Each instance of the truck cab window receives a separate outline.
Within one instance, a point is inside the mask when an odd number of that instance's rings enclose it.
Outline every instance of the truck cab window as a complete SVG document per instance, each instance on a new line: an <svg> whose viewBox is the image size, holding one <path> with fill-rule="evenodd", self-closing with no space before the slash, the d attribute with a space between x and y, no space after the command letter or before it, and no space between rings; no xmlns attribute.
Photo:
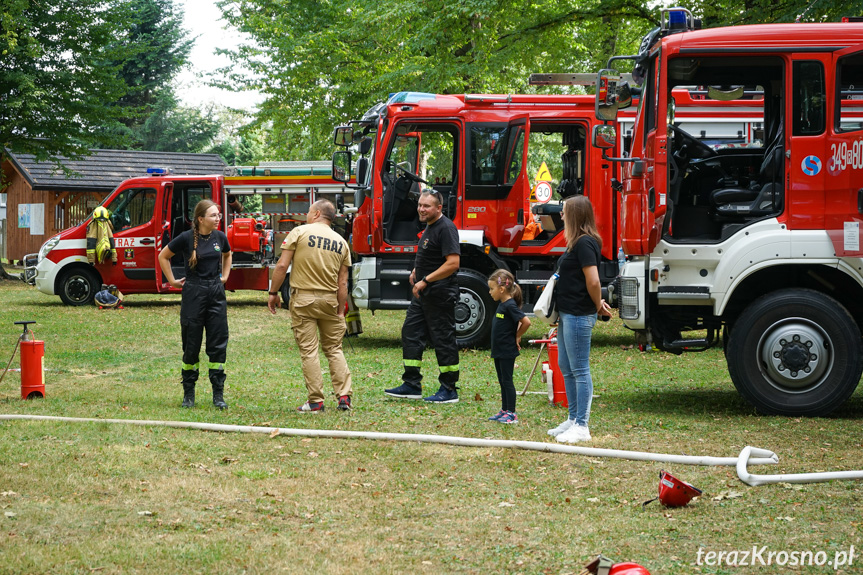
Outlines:
<svg viewBox="0 0 863 575"><path fill-rule="evenodd" d="M468 168L467 184L490 185L497 183L499 177L498 167L503 165L505 161L504 146L508 126L504 124L495 125L491 124L479 124L470 126L469 133L469 148L470 162Z"/></svg>
<svg viewBox="0 0 863 575"><path fill-rule="evenodd" d="M793 113L792 117L793 125L793 135L809 136L823 133L826 123L826 96L824 68L820 61L795 61L793 65Z"/></svg>
<svg viewBox="0 0 863 575"><path fill-rule="evenodd" d="M175 195L178 195L185 200L185 214L186 226L191 226L193 219L194 210L198 202L204 199L212 199L212 192L209 185L203 184L182 188L175 189Z"/></svg>
<svg viewBox="0 0 863 575"><path fill-rule="evenodd" d="M857 53L842 58L838 61L836 77L837 81L836 93L839 100L837 107L838 113L836 114L837 132L846 132L863 130L863 53Z"/></svg>
<svg viewBox="0 0 863 575"><path fill-rule="evenodd" d="M120 192L106 207L111 213L111 220L115 233L124 230L139 226L150 222L153 217L156 199L156 190L151 188L131 188Z"/></svg>

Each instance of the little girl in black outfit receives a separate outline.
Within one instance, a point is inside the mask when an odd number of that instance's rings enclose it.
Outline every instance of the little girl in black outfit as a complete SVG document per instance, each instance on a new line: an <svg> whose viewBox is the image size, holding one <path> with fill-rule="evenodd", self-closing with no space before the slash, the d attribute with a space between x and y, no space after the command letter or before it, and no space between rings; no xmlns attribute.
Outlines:
<svg viewBox="0 0 863 575"><path fill-rule="evenodd" d="M491 297L496 301L500 302L492 323L491 338L491 353L501 388L502 400L502 409L488 420L508 424L517 423L516 406L516 392L513 380L515 359L519 354L521 337L527 330L531 323L521 310L522 301L522 293L513 276L509 271L498 269L489 277L488 282Z"/></svg>

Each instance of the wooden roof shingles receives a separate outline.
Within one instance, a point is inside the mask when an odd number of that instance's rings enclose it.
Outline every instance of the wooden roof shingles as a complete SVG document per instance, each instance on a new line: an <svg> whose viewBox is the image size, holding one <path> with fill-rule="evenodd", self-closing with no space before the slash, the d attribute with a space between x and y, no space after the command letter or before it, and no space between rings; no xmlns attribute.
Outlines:
<svg viewBox="0 0 863 575"><path fill-rule="evenodd" d="M218 154L177 153L128 150L92 150L91 155L79 160L62 159L63 165L80 176L68 176L51 161L37 162L34 155L9 153L10 159L18 170L27 180L33 190L70 190L111 191L127 178L146 176L146 169L152 167L170 167L175 175L199 175L220 174L224 172L225 164Z"/></svg>

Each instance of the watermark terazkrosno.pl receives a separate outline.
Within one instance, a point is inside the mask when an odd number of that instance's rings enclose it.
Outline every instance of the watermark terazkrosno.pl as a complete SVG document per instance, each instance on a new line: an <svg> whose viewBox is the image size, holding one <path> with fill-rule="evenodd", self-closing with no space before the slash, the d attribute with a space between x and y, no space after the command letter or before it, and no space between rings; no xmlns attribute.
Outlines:
<svg viewBox="0 0 863 575"><path fill-rule="evenodd" d="M750 548L735 550L711 551L699 547L696 558L696 565L736 567L785 566L826 566L834 570L852 566L856 557L853 544L847 549L828 552L821 550L771 550L766 546L754 545Z"/></svg>

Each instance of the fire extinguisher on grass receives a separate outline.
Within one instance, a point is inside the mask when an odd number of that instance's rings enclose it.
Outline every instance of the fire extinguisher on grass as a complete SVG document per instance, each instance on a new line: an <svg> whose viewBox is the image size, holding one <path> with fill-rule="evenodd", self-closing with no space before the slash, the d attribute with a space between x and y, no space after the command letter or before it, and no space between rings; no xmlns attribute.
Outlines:
<svg viewBox="0 0 863 575"><path fill-rule="evenodd" d="M44 354L44 341L36 340L32 331L27 327L36 321L17 321L13 324L23 326L23 332L17 341L15 349L3 373L0 377L0 383L9 368L16 352L20 345L21 398L28 399L45 396L45 388L43 362Z"/></svg>

